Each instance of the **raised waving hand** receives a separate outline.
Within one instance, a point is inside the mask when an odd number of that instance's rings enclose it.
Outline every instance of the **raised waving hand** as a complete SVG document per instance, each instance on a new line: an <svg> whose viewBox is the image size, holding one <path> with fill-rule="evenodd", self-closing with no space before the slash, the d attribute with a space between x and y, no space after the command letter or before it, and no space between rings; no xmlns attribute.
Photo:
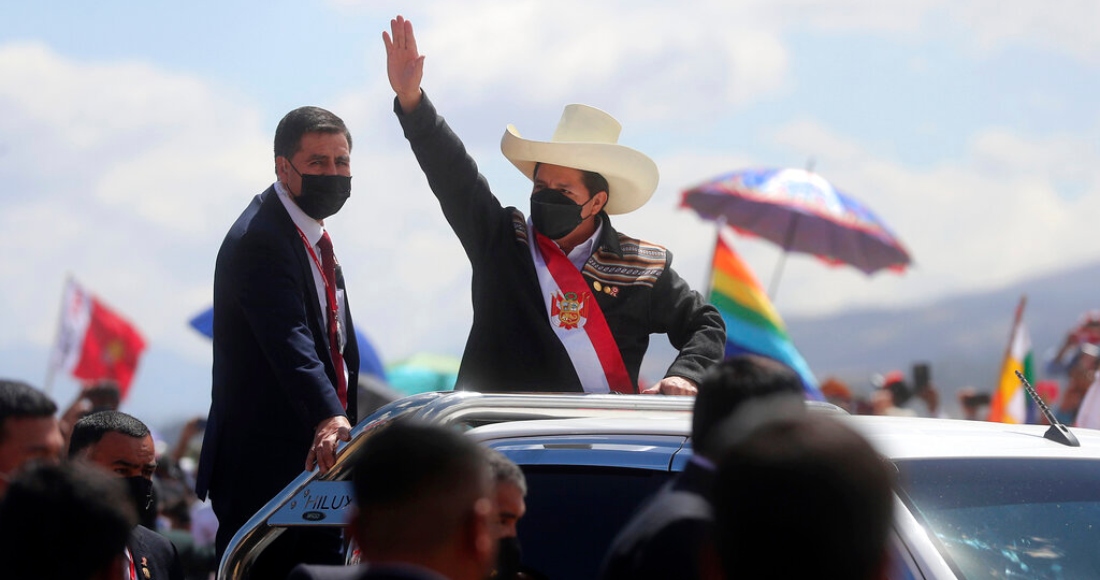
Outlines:
<svg viewBox="0 0 1100 580"><path fill-rule="evenodd" d="M383 32L383 38L387 53L387 70L390 83L404 112L409 113L418 106L421 98L420 86L423 75L424 56L419 54L411 22L399 15L391 21L391 33Z"/></svg>

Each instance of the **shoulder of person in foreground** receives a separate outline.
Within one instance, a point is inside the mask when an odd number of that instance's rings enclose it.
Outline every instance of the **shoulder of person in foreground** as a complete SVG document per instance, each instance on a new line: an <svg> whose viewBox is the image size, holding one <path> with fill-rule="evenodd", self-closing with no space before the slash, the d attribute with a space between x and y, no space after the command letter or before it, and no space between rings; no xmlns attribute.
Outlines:
<svg viewBox="0 0 1100 580"><path fill-rule="evenodd" d="M184 576L182 563L175 545L166 537L139 524L132 531L128 546L133 554L136 571L140 577L149 577L144 574L143 568L150 571L151 577L157 577L156 571L167 572L169 580L183 580Z"/></svg>

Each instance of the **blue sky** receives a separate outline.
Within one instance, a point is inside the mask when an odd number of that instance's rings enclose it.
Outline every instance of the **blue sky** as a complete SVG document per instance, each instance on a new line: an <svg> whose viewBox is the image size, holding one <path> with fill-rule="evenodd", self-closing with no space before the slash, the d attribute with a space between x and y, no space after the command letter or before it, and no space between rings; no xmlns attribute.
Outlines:
<svg viewBox="0 0 1100 580"><path fill-rule="evenodd" d="M871 207L909 247L916 265L905 274L869 276L795 255L787 261L775 305L785 317L866 307L916 306L947 294L985 289L1100 258L1094 227L1100 204L1100 38L1094 34L1100 8L1094 1L1064 1L1054 7L1024 0L795 1L791 0L644 2L620 0L409 2L334 0L307 2L37 2L6 6L0 46L0 224L4 239L0 373L42 384L64 277L71 274L141 327L151 346L136 379L131 411L155 420L204 411L209 401L209 343L186 326L186 319L209 305L214 257L224 232L250 199L273 180L270 146L274 125L287 110L307 103L328 107L346 119L355 137L353 199L329 224L348 277L353 310L388 362L422 351L460 354L469 322L469 266L441 216L392 114L380 35L397 12L413 20L426 61L425 89L465 142L503 202L526 209L527 183L499 154L499 138L508 122L535 139L549 137L565 103L584 102L608 110L625 125L620 141L652 155L663 173L659 190L647 207L614 221L621 231L668 245L684 278L701 287L713 241L713 227L678 208L679 190L726 171L749 166L805 166L812 158L816 171ZM764 242L739 238L738 249L767 285L779 253ZM66 404L76 385L62 376L52 389Z"/></svg>

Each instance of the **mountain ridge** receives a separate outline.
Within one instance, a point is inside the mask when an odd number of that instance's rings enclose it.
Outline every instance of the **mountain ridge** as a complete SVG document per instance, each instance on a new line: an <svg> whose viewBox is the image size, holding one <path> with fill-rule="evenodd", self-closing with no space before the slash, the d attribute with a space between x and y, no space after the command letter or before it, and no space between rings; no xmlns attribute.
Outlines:
<svg viewBox="0 0 1100 580"><path fill-rule="evenodd" d="M786 321L790 337L820 380L833 376L846 382L858 392L869 392L871 375L894 370L908 372L914 362L923 361L931 364L933 381L944 395L952 394L952 401L943 401L950 409L957 388L972 386L980 390L991 390L997 383L1017 304L1021 296L1028 297L1022 319L1030 334L1037 380L1046 377L1042 369L1044 356L1059 345L1084 312L1100 306L1100 299L1093 290L1100 282L1100 261L1031 278L996 289L949 296L923 305L898 308L869 308L811 317L792 317Z"/></svg>

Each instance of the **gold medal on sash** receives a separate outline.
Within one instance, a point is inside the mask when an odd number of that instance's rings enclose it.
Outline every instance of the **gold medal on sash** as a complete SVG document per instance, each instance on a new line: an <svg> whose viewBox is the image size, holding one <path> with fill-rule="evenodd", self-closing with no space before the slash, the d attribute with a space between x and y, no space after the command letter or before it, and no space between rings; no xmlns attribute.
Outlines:
<svg viewBox="0 0 1100 580"><path fill-rule="evenodd" d="M575 329L581 327L588 314L588 300L592 297L586 292L579 293L571 292L562 293L559 291L551 296L551 321L561 328L566 329Z"/></svg>

